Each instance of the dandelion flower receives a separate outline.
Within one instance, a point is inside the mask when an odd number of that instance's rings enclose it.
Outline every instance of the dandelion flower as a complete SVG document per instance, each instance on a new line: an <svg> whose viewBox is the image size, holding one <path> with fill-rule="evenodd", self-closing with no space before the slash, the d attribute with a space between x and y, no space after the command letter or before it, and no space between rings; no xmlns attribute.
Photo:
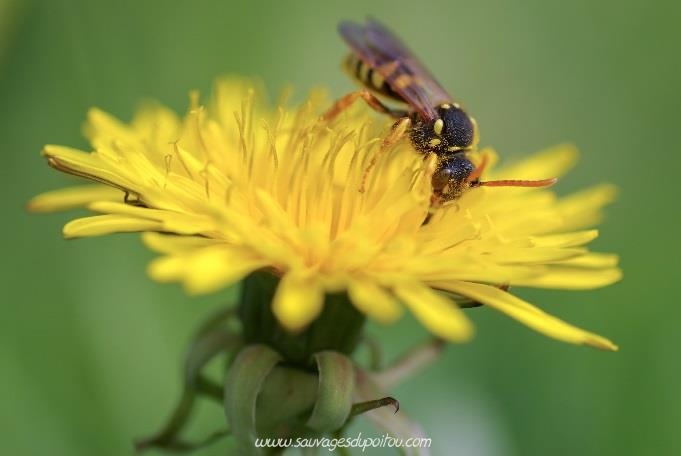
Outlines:
<svg viewBox="0 0 681 456"><path fill-rule="evenodd" d="M236 283L256 271L267 271L280 279L271 305L278 322L293 333L304 329L320 315L326 294L345 292L357 310L376 321L389 324L401 316L405 307L434 335L450 341L467 341L473 334L472 325L460 305L470 300L491 307L541 333L558 340L610 350L617 349L609 340L566 323L503 290L500 285L563 289L588 289L609 285L622 277L614 255L590 252L585 246L599 234L591 227L599 221L601 208L614 198L615 189L605 184L563 198L546 188L474 188L453 203L436 211L424 225L429 212L433 162L416 153L406 140L378 154L388 126L360 102L329 125L319 119L328 102L315 93L299 108L271 108L261 100L262 92L247 81L228 79L218 82L210 107L202 107L194 93L188 113L182 119L165 107L149 104L128 125L95 108L89 112L85 131L94 151L88 152L51 144L42 151L52 168L93 181L97 184L59 190L32 199L30 209L44 211L84 207L97 214L71 221L62 230L67 239L125 232L141 232L146 246L160 254L147 268L151 278L163 282L181 282L190 294L210 293ZM510 168L496 168L494 151L484 150L472 155L472 160L488 159L486 179L527 179L560 176L575 162L576 152L567 145L538 154ZM360 192L364 172L372 156L379 159L369 174L365 190Z"/></svg>

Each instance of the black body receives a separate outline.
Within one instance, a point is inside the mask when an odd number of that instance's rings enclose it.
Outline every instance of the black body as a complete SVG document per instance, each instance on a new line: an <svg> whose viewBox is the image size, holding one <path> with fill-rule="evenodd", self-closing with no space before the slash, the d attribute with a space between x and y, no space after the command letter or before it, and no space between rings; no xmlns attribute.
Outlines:
<svg viewBox="0 0 681 456"><path fill-rule="evenodd" d="M343 21L339 26L339 32L354 52L346 61L347 70L370 90L378 94L406 104L410 107L410 111L389 111L397 117L409 116L411 121L409 135L414 148L421 153L435 153L438 157L438 167L433 177L433 191L436 197L445 201L457 198L469 185L468 178L475 167L464 154L476 146L477 128L475 121L461 108L439 84L431 74L398 38L384 26L374 20L369 19L366 25Z"/></svg>

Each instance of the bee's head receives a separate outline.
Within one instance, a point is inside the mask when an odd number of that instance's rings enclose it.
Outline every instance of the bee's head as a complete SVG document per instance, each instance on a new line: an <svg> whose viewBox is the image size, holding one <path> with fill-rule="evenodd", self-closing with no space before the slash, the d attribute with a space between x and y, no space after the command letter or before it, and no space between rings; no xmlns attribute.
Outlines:
<svg viewBox="0 0 681 456"><path fill-rule="evenodd" d="M424 121L418 116L414 118L411 133L412 142L421 152L433 152L439 155L472 149L477 141L477 126L474 120L458 105L445 103L436 107L438 118L430 122Z"/></svg>
<svg viewBox="0 0 681 456"><path fill-rule="evenodd" d="M454 153L441 159L432 177L432 185L434 196L443 201L449 201L459 197L469 185L468 179L475 167L466 157L463 153Z"/></svg>

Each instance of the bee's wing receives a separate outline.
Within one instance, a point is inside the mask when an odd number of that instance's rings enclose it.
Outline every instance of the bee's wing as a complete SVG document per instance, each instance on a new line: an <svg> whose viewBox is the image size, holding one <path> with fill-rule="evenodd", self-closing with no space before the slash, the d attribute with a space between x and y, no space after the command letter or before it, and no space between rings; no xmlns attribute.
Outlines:
<svg viewBox="0 0 681 456"><path fill-rule="evenodd" d="M433 75L426 67L395 34L375 19L369 18L367 22L366 32L369 42L382 49L385 54L395 56L403 61L405 66L417 79L418 83L426 88L433 102L433 106L442 103L451 102L452 98L448 92L441 86Z"/></svg>
<svg viewBox="0 0 681 456"><path fill-rule="evenodd" d="M370 20L367 26L347 21L341 22L339 26L339 32L347 43L362 61L383 77L392 90L398 94L425 119L431 121L437 118L437 113L434 108L436 101L450 101L449 97L444 90L435 82L430 74L418 61L398 38L378 23ZM433 80L435 91L430 87Z"/></svg>

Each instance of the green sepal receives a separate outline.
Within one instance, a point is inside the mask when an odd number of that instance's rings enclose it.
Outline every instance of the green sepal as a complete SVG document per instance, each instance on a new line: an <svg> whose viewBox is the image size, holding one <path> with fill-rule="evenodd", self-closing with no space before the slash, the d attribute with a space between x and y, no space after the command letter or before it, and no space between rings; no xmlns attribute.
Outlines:
<svg viewBox="0 0 681 456"><path fill-rule="evenodd" d="M225 327L218 327L206 331L198 335L191 345L186 358L185 369L185 383L196 389L203 367L209 363L214 357L221 353L229 353L235 351L241 343L241 338Z"/></svg>
<svg viewBox="0 0 681 456"><path fill-rule="evenodd" d="M247 455L257 455L262 454L261 450L255 447L255 441L257 437L256 420L256 403L264 381L270 372L281 359L280 355L270 348L264 345L249 345L243 349L235 359L227 372L224 385L224 407L227 419L238 450L238 454Z"/></svg>
<svg viewBox="0 0 681 456"><path fill-rule="evenodd" d="M315 431L326 432L339 429L344 425L351 411L355 384L355 369L351 360L342 354L332 351L323 351L312 355L317 365L319 381L317 399L311 415L307 422L308 426Z"/></svg>
<svg viewBox="0 0 681 456"><path fill-rule="evenodd" d="M274 438L300 436L310 432L305 426L306 420L314 406L318 389L318 381L316 373L288 366L278 365L269 373L263 384L257 403L257 429L259 437L270 437Z"/></svg>

